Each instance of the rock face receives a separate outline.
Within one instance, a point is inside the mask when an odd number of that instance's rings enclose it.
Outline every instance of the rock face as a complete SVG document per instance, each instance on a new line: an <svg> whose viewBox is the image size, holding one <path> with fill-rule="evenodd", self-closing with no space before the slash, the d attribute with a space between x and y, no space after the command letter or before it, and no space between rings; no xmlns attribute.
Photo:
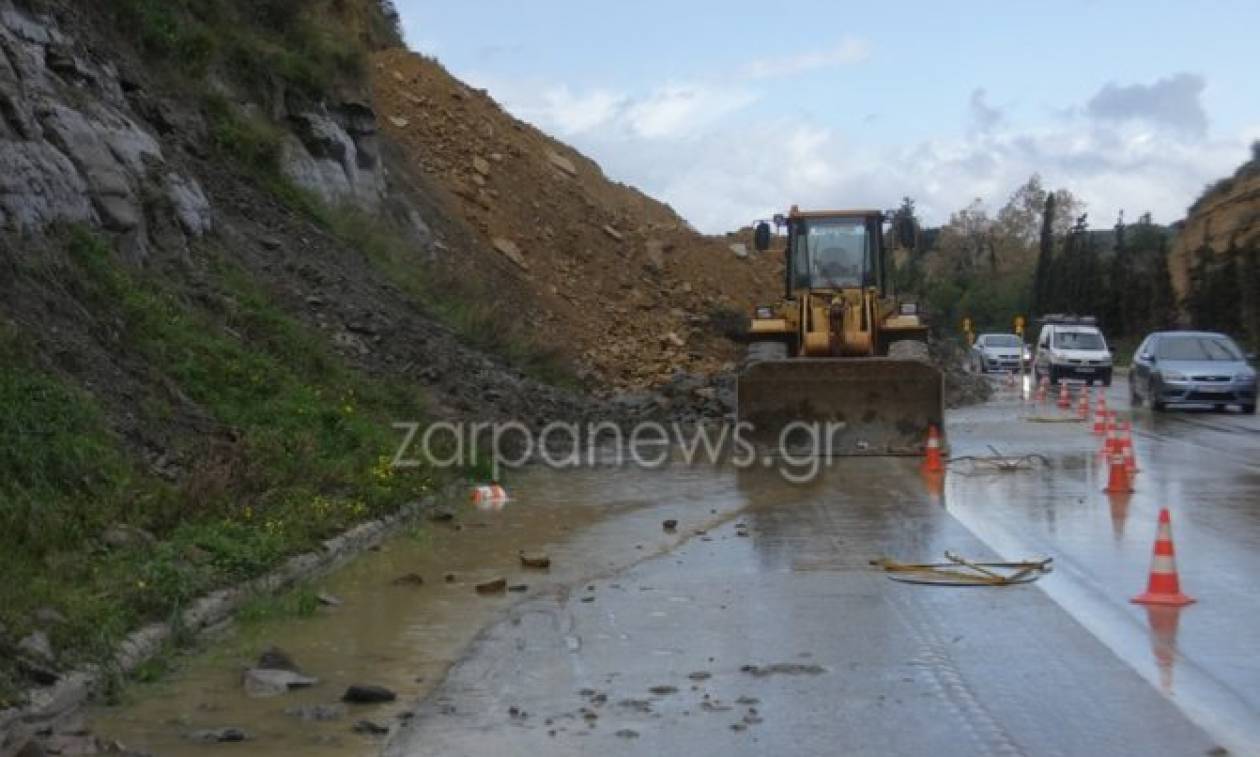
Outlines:
<svg viewBox="0 0 1260 757"><path fill-rule="evenodd" d="M284 174L297 185L313 193L330 205L350 203L364 210L375 211L380 207L386 192L385 178L379 157L375 116L371 109L360 105L346 105L334 110L308 111L289 117L295 131L287 137L282 157Z"/></svg>
<svg viewBox="0 0 1260 757"><path fill-rule="evenodd" d="M1231 249L1240 250L1260 245L1260 152L1249 163L1245 164L1231 177L1221 180L1192 207L1170 250L1169 268L1175 290L1178 298L1185 298L1189 288L1190 273L1196 251L1206 247L1219 256Z"/></svg>
<svg viewBox="0 0 1260 757"><path fill-rule="evenodd" d="M169 203L184 234L195 238L212 229L211 207L197 181L170 164L159 142L134 119L114 65L87 54L48 19L17 8L10 0L0 0L0 229L35 233L56 222L95 224L114 232L134 233L142 250L147 231L146 204L159 196Z"/></svg>

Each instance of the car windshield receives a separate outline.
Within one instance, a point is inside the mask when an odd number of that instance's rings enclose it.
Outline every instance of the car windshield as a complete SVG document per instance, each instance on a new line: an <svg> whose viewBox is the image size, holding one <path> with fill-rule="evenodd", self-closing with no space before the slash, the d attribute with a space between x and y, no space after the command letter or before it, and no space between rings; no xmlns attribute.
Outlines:
<svg viewBox="0 0 1260 757"><path fill-rule="evenodd" d="M794 267L799 284L817 288L844 288L864 286L869 276L868 264L870 242L864 221L860 218L813 220L797 225L795 248L796 259Z"/></svg>
<svg viewBox="0 0 1260 757"><path fill-rule="evenodd" d="M987 347L1017 348L1021 345L1021 341L1019 337L1014 335L989 335L984 338L983 344Z"/></svg>
<svg viewBox="0 0 1260 757"><path fill-rule="evenodd" d="M1158 344L1156 352L1157 357L1162 360L1205 361L1238 361L1242 359L1240 352L1231 340L1222 336L1181 336L1161 338Z"/></svg>
<svg viewBox="0 0 1260 757"><path fill-rule="evenodd" d="M1055 347L1061 349L1092 350L1099 350L1104 349L1103 339L1099 333L1090 331L1058 331L1055 335Z"/></svg>

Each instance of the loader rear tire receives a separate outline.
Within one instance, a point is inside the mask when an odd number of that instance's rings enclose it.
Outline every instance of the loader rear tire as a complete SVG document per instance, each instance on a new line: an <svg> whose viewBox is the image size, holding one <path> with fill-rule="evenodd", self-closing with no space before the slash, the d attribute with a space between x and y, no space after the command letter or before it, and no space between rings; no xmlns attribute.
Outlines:
<svg viewBox="0 0 1260 757"><path fill-rule="evenodd" d="M787 359L788 355L787 345L781 342L773 341L752 342L747 349L746 364Z"/></svg>

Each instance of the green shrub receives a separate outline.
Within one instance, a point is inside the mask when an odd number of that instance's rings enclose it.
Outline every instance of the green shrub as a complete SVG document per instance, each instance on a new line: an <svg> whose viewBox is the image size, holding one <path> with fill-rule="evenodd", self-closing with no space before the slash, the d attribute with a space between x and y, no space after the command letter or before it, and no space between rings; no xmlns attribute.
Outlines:
<svg viewBox="0 0 1260 757"><path fill-rule="evenodd" d="M208 440L185 434L178 450L193 470L176 485L145 472L110 432L107 418L89 394L39 365L37 349L14 328L0 321L0 409L7 421L0 429L0 546L6 580L0 586L0 622L15 639L30 631L35 608L54 606L69 619L53 630L53 642L69 663L100 659L120 637L146 620L169 618L207 590L261 575L284 558L361 521L390 512L431 490L432 470L396 470L388 466L400 438L392 422L423 419L423 399L414 387L364 376L346 367L319 337L280 311L250 276L208 248L199 252L212 261L211 278L222 294L190 302L162 281L141 276L116 262L111 248L85 229L73 229L66 236L67 261L56 271L57 283L117 333L119 348L155 374L145 379L156 394L174 390L180 403L191 399L208 419ZM97 543L101 532L115 521L149 529L157 543L105 550ZM169 423L171 401L156 397L130 408L140 423ZM21 678L0 659L0 700L11 699Z"/></svg>
<svg viewBox="0 0 1260 757"><path fill-rule="evenodd" d="M284 133L279 127L259 115L245 113L221 96L211 96L206 99L205 106L210 127L210 135L214 147L228 157L259 174L266 176L276 176L280 173Z"/></svg>

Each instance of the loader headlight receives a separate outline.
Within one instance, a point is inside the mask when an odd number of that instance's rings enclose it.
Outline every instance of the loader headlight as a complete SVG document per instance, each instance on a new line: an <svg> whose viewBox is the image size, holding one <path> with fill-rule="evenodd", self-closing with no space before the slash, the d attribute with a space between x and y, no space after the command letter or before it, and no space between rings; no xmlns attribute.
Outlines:
<svg viewBox="0 0 1260 757"><path fill-rule="evenodd" d="M902 303L900 306L900 315L908 316L918 315L918 308L917 303Z"/></svg>
<svg viewBox="0 0 1260 757"><path fill-rule="evenodd" d="M774 318L774 309L769 306L757 306L755 309L755 318L760 319L770 319Z"/></svg>

